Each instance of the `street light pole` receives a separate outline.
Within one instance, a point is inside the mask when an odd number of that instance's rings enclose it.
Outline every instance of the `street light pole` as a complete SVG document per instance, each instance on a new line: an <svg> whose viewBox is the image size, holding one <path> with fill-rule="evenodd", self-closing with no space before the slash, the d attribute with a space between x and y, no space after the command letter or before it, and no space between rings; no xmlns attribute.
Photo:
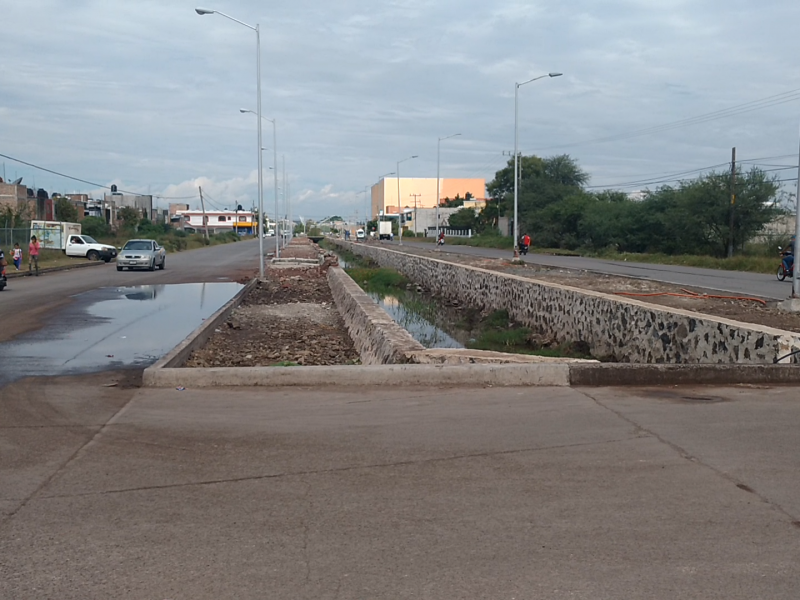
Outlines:
<svg viewBox="0 0 800 600"><path fill-rule="evenodd" d="M280 258L280 249L278 241L278 212L279 208L278 195L277 161L277 148L276 125L276 120L261 116L262 119L272 123L273 129L273 159L275 167L273 168L274 182L275 210L275 215L276 225L275 229L276 233L275 237L276 239L275 258ZM258 114L251 110L240 108L240 113L245 113ZM265 148L261 148L262 152Z"/></svg>
<svg viewBox="0 0 800 600"><path fill-rule="evenodd" d="M462 135L459 133L448 136L438 138L437 145L437 184L436 207L435 213L436 225L436 239L438 240L439 236L440 222L439 214L440 198L440 144L443 140ZM435 250L439 249L438 244Z"/></svg>
<svg viewBox="0 0 800 600"><path fill-rule="evenodd" d="M217 14L228 19L244 26L256 32L256 46L257 58L256 62L257 78L257 109L258 167L259 223L258 222L259 256L259 278L264 279L263 223L263 180L262 147L261 102L261 80L260 57L260 28L259 24L253 26L246 23L219 11L211 10L200 8L194 9L198 15Z"/></svg>
<svg viewBox="0 0 800 600"><path fill-rule="evenodd" d="M417 155L414 155L397 162L397 166L396 170L397 178L398 204L398 211L399 209L398 221L399 245L402 245L402 219L403 215L401 203L400 186L400 164L406 161L417 158Z"/></svg>
<svg viewBox="0 0 800 600"><path fill-rule="evenodd" d="M552 72L547 74L536 77L521 83L515 83L515 122L514 145L514 226L513 230L514 240L514 258L519 258L519 236L518 213L518 119L518 92L520 87L537 80L547 77L551 78L561 76L563 73L556 73Z"/></svg>
<svg viewBox="0 0 800 600"><path fill-rule="evenodd" d="M800 166L798 166L798 171L796 189L796 208L795 237L795 241L794 245L791 249L794 258L793 269L793 279L792 298L800 298L800 278L798 275L798 255L797 251L800 246L800 242L797 241L800 236ZM798 156L798 160L800 163L800 150Z"/></svg>

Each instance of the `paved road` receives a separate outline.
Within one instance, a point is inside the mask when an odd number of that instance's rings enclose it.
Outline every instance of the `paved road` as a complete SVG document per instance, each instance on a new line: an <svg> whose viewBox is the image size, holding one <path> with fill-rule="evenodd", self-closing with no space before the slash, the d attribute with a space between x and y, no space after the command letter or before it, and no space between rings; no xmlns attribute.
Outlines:
<svg viewBox="0 0 800 600"><path fill-rule="evenodd" d="M718 290L732 293L778 300L782 300L791 296L791 281L779 282L774 275L766 275L753 273L668 265L638 263L606 260L592 258L530 254L523 258L525 262L560 268L586 270L601 273L634 277L659 281L697 288ZM498 258L510 257L511 251L465 246L447 245L443 250L449 253ZM403 245L428 249L433 249L433 244L419 242L403 241ZM398 242L383 242L397 247ZM776 270L779 263L776 257Z"/></svg>
<svg viewBox="0 0 800 600"><path fill-rule="evenodd" d="M117 272L114 262L85 268L43 274L39 277L12 278L6 289L0 293L0 342L40 326L42 320L67 303L73 295L102 287L224 281L235 281L245 276L252 276L258 267L258 240L250 240L241 242L203 248L186 252L168 254L165 271L129 271ZM272 248L265 245L265 253Z"/></svg>
<svg viewBox="0 0 800 600"><path fill-rule="evenodd" d="M800 586L800 410L796 390L735 388L661 389L343 389L137 390L105 387L114 373L82 378L20 382L0 391L2 451L0 457L0 597L21 600L161 599L194 600L286 598L299 599L493 598L594 600L702 598L796 600Z"/></svg>

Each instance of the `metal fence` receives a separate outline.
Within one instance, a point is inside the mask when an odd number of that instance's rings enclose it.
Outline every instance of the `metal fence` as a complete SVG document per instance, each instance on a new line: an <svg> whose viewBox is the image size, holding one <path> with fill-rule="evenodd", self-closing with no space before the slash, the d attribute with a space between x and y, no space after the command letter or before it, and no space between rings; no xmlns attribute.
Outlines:
<svg viewBox="0 0 800 600"><path fill-rule="evenodd" d="M6 254L7 257L9 257L13 248L15 243L18 243L23 250L24 253L27 253L29 241L30 242L31 232L30 228L7 228L0 228L0 246Z"/></svg>

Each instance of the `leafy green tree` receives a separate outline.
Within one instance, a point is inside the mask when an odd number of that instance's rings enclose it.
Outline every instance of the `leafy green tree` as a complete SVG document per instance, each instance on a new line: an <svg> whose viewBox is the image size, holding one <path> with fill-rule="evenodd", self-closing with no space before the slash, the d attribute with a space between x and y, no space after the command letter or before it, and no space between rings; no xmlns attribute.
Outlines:
<svg viewBox="0 0 800 600"><path fill-rule="evenodd" d="M449 227L455 229L470 229L474 231L476 230L477 216L474 209L464 207L449 216L449 220L448 218Z"/></svg>
<svg viewBox="0 0 800 600"><path fill-rule="evenodd" d="M454 199L446 198L443 199L441 205L446 208L454 208L463 206L464 202L464 198L461 198L459 194L457 194Z"/></svg>
<svg viewBox="0 0 800 600"><path fill-rule="evenodd" d="M77 208L67 197L58 197L55 201L55 215L58 221L74 223L77 222L79 217Z"/></svg>
<svg viewBox="0 0 800 600"><path fill-rule="evenodd" d="M129 231L136 231L140 219L138 211L134 208L125 206L118 211L118 217L123 223L123 228Z"/></svg>
<svg viewBox="0 0 800 600"><path fill-rule="evenodd" d="M85 217L81 223L82 228L81 229L82 233L96 238L101 237L109 237L112 233L111 228L101 217L88 216L90 217Z"/></svg>

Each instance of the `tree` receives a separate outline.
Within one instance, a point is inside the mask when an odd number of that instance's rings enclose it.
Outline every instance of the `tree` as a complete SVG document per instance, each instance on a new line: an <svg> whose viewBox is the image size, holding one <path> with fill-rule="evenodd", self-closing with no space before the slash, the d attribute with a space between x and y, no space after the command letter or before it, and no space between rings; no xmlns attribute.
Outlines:
<svg viewBox="0 0 800 600"><path fill-rule="evenodd" d="M453 199L448 198L444 198L441 205L446 208L454 208L463 206L464 202L463 197L462 199L458 193Z"/></svg>
<svg viewBox="0 0 800 600"><path fill-rule="evenodd" d="M77 208L68 198L62 197L58 197L55 202L55 216L59 221L76 223L79 217Z"/></svg>
<svg viewBox="0 0 800 600"><path fill-rule="evenodd" d="M134 208L125 206L118 211L118 217L123 223L123 228L129 231L135 231L139 223L139 212Z"/></svg>
<svg viewBox="0 0 800 600"><path fill-rule="evenodd" d="M477 216L474 209L464 207L452 214L448 219L449 227L455 229L467 229L476 230Z"/></svg>
<svg viewBox="0 0 800 600"><path fill-rule="evenodd" d="M85 217L81 223L83 233L92 237L106 237L111 235L111 228L101 217L88 216L90 217Z"/></svg>

